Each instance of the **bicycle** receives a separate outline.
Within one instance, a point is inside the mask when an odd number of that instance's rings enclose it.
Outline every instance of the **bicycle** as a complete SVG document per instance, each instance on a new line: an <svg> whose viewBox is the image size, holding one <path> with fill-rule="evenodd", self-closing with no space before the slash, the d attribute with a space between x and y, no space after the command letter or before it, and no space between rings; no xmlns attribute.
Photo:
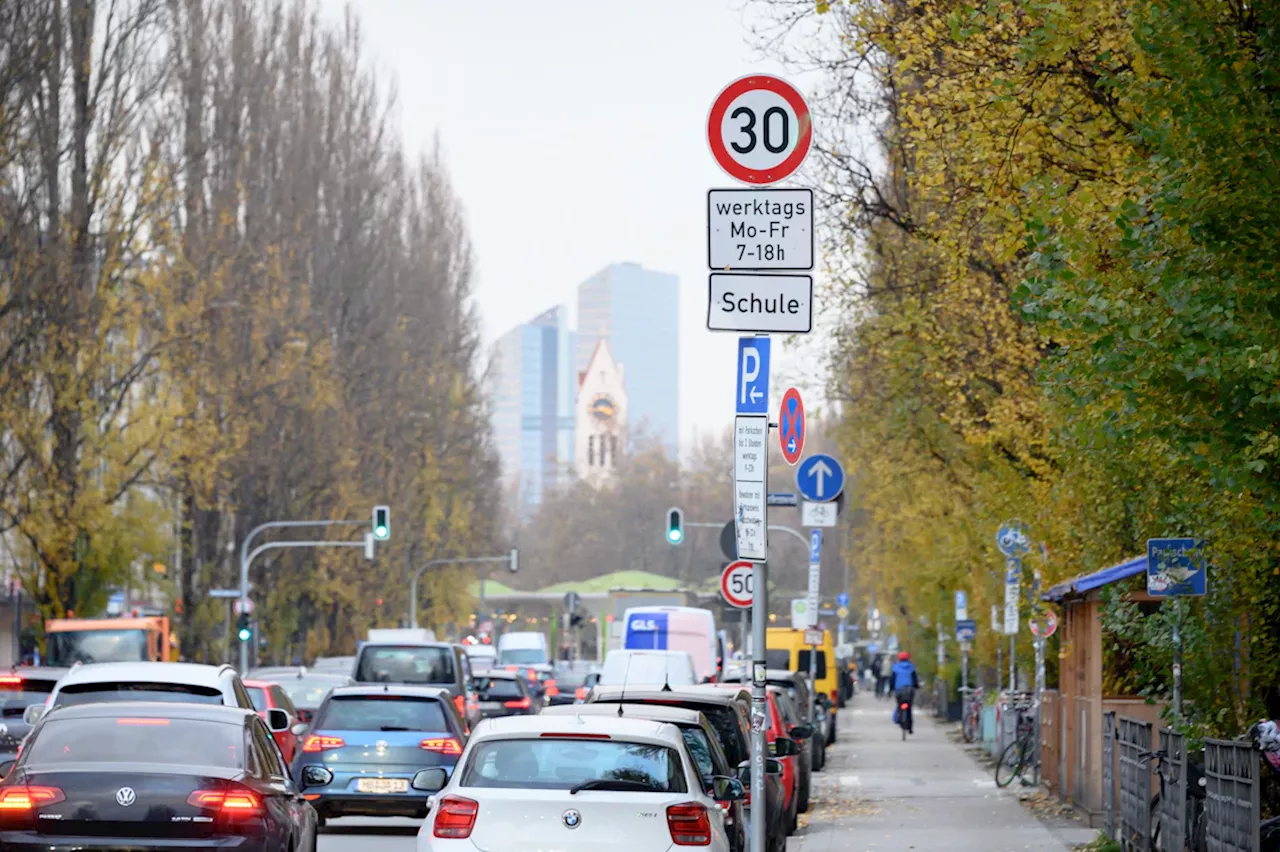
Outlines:
<svg viewBox="0 0 1280 852"><path fill-rule="evenodd" d="M964 714L962 718L962 735L966 743L974 743L981 734L981 721L984 702L984 693L981 687L972 688L966 687L960 691L966 693Z"/></svg>
<svg viewBox="0 0 1280 852"><path fill-rule="evenodd" d="M902 738L905 742L912 727L912 712L914 696L914 690L904 689L895 693L894 697L898 703L898 707L895 713L895 719L901 730Z"/></svg>
<svg viewBox="0 0 1280 852"><path fill-rule="evenodd" d="M1187 773L1184 839L1183 852L1207 852L1206 824L1206 781L1202 766L1191 760L1189 754L1185 764ZM1138 758L1142 760L1156 759L1156 772L1159 777L1160 788L1150 801L1150 849L1162 850L1161 842L1162 826L1160 807L1162 799L1166 794L1166 782L1172 783L1171 775L1166 768L1170 763L1166 748L1140 752Z"/></svg>
<svg viewBox="0 0 1280 852"><path fill-rule="evenodd" d="M1001 754L995 769L995 780L998 787L1003 788L1008 786L1014 778L1020 778L1025 786L1036 785L1039 780L1039 764L1035 738L1035 721L1031 714L1017 709L1017 730L1015 740L1007 745Z"/></svg>

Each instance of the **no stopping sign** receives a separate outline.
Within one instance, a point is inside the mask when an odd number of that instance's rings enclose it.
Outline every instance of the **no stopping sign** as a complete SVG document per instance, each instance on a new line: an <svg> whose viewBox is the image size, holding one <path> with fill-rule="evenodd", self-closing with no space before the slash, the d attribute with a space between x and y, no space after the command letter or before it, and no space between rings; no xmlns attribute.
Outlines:
<svg viewBox="0 0 1280 852"><path fill-rule="evenodd" d="M798 91L786 81L770 75L756 74L737 79L716 97L708 117L707 138L714 158L724 171L734 178L745 183L760 185L777 182L794 173L808 154L812 140L812 122L808 106Z"/></svg>

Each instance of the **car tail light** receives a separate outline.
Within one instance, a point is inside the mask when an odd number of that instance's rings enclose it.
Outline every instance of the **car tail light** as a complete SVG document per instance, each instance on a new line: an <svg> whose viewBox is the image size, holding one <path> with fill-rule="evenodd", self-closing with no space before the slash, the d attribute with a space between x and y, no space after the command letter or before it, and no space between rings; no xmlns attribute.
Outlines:
<svg viewBox="0 0 1280 852"><path fill-rule="evenodd" d="M4 676L0 676L0 684L7 685L19 684L23 683L23 677L19 675L8 675Z"/></svg>
<svg viewBox="0 0 1280 852"><path fill-rule="evenodd" d="M261 798L253 791L240 787L232 787L224 790L197 790L192 792L187 799L187 803L195 807L218 810L221 814L233 817L259 815L263 812Z"/></svg>
<svg viewBox="0 0 1280 852"><path fill-rule="evenodd" d="M345 742L341 737L322 735L309 735L304 741L302 751L310 753L320 752L330 749L340 748L345 746Z"/></svg>
<svg viewBox="0 0 1280 852"><path fill-rule="evenodd" d="M839 698L839 690L833 690L830 694L830 699L833 706L838 706Z"/></svg>
<svg viewBox="0 0 1280 852"><path fill-rule="evenodd" d="M64 801L66 797L60 788L49 786L21 785L9 787L0 788L0 812L27 811Z"/></svg>
<svg viewBox="0 0 1280 852"><path fill-rule="evenodd" d="M576 690L575 694L575 698L579 701L584 701L588 694L588 690L585 686L581 686Z"/></svg>
<svg viewBox="0 0 1280 852"><path fill-rule="evenodd" d="M511 709L527 709L531 707L531 699L527 696L520 699L508 701L504 702L504 707Z"/></svg>
<svg viewBox="0 0 1280 852"><path fill-rule="evenodd" d="M419 747L422 749L446 755L456 756L461 754L461 748L460 744L456 739L450 738L429 738L421 741Z"/></svg>
<svg viewBox="0 0 1280 852"><path fill-rule="evenodd" d="M157 718L120 718L116 720L118 725L129 726L166 726L170 724L169 719Z"/></svg>
<svg viewBox="0 0 1280 852"><path fill-rule="evenodd" d="M562 739L592 739L607 740L611 739L611 735L600 733L567 733L545 732L539 735L543 738Z"/></svg>
<svg viewBox="0 0 1280 852"><path fill-rule="evenodd" d="M459 716L464 717L466 716L466 707L465 698L460 695L459 696L455 696L453 700Z"/></svg>
<svg viewBox="0 0 1280 852"><path fill-rule="evenodd" d="M697 803L686 803L669 806L666 811L668 826L674 844L682 846L700 846L711 845L711 829L710 820L706 807Z"/></svg>
<svg viewBox="0 0 1280 852"><path fill-rule="evenodd" d="M434 837L454 839L464 839L469 837L474 827L478 811L478 803L474 800L454 795L449 795L439 798L433 832Z"/></svg>
<svg viewBox="0 0 1280 852"><path fill-rule="evenodd" d="M544 682L545 694L552 697L560 695L560 691L555 680L553 679L549 679Z"/></svg>

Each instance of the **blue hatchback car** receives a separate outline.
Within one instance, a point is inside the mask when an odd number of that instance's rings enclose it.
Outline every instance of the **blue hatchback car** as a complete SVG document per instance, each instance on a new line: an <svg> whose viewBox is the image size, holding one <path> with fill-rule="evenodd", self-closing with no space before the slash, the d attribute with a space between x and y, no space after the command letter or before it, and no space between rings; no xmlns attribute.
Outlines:
<svg viewBox="0 0 1280 852"><path fill-rule="evenodd" d="M396 685L335 687L317 711L311 728L305 737L292 771L297 785L316 810L322 823L331 816L387 816L426 817L428 796L421 775L425 769L442 768L450 776L465 745L466 732L447 689Z"/></svg>

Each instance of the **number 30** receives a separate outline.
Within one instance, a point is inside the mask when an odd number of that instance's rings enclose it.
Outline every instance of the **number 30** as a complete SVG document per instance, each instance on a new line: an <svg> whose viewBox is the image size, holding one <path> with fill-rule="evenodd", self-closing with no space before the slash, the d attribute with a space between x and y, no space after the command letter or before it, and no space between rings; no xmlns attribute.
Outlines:
<svg viewBox="0 0 1280 852"><path fill-rule="evenodd" d="M789 123L786 111L775 105L764 112L762 123L763 144L766 150L775 154L783 152L789 146ZM730 114L733 119L745 118L745 122L738 130L747 136L748 144L742 145L735 141L730 143L732 148L740 154L747 154L754 150L759 140L755 131L756 115L752 109L744 106L736 109ZM780 119L780 140L776 146L771 143L771 120L774 116Z"/></svg>

